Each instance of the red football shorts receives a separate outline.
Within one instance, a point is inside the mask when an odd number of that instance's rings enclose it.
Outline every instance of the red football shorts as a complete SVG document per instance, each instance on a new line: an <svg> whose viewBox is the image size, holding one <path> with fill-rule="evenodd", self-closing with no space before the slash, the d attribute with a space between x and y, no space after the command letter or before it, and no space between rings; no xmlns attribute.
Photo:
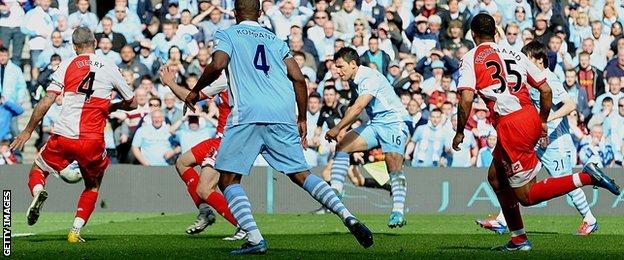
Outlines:
<svg viewBox="0 0 624 260"><path fill-rule="evenodd" d="M525 107L520 110L501 117L496 127L498 140L493 153L493 158L495 162L501 162L511 187L515 188L523 186L534 178L541 167L539 160L535 151L535 147L539 140L542 130L540 117L537 111L534 107Z"/></svg>
<svg viewBox="0 0 624 260"><path fill-rule="evenodd" d="M202 167L209 166L214 167L216 159L218 149L220 145L222 138L218 137L216 138L212 138L205 140L191 148L191 151L195 159L196 164Z"/></svg>
<svg viewBox="0 0 624 260"><path fill-rule="evenodd" d="M40 155L36 158L35 163L43 170L47 172L57 173L64 169L75 160L79 165L83 179L90 180L95 180L101 178L109 164L110 160L106 154L104 139L71 139L63 136L52 134L42 149Z"/></svg>

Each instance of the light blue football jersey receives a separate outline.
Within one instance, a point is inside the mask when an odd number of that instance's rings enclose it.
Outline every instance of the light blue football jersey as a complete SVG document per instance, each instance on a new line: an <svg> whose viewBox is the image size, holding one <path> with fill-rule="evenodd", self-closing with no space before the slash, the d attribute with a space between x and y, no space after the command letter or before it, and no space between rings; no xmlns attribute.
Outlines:
<svg viewBox="0 0 624 260"><path fill-rule="evenodd" d="M274 33L260 26L257 22L249 21L244 21L225 30L220 30L215 33L215 51L224 51L230 58L226 73L228 77L231 112L228 118L227 126L254 123L279 123L296 124L295 114L296 108L295 96L293 86L287 75L287 70L284 59L291 56L289 48L285 42L276 37Z"/></svg>
<svg viewBox="0 0 624 260"><path fill-rule="evenodd" d="M401 123L407 121L411 122L411 118L390 84L386 78L378 71L365 66L359 66L358 70L353 80L356 85L357 83L357 92L358 96L369 94L375 97L367 104L366 109L371 124L380 123L378 124Z"/></svg>
<svg viewBox="0 0 624 260"><path fill-rule="evenodd" d="M571 97L564 88L562 82L554 73L547 69L545 72L548 84L552 91L552 103L551 114L563 106L563 101ZM565 117L554 120L547 122L549 139L551 143L555 142L557 140L562 136L570 134L570 127L566 116ZM533 103L539 110L540 106L540 95L539 90L534 88L530 88L530 95Z"/></svg>

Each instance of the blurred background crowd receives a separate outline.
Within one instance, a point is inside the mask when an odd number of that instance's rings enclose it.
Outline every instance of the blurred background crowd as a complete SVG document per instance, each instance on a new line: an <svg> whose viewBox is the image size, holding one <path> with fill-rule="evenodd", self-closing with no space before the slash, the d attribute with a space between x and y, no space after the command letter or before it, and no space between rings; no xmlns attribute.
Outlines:
<svg viewBox="0 0 624 260"><path fill-rule="evenodd" d="M574 142L575 163L579 165L596 155L606 167L621 167L624 133L624 7L621 0L386 0L263 0L260 23L288 43L306 78L309 93L307 138L312 147L305 152L311 166L326 165L335 144L323 140L324 132L335 125L355 96L353 86L340 80L332 59L334 52L347 45L359 51L362 64L380 70L392 84L413 120L409 127L411 136L406 153L407 164L416 167L484 167L490 165L497 136L489 118L489 113L482 100L475 104L461 151L449 149L456 125L458 68L463 55L474 46L469 29L470 18L481 12L491 13L498 25L498 44L520 49L528 42L536 40L548 46L551 68L577 104L577 109L567 117ZM159 83L158 71L161 66L173 66L178 72L177 82L192 88L211 58L214 32L236 24L233 15L234 0L117 0L113 1L77 0L0 0L0 164L22 163L28 152L8 150L8 144L26 122L32 108L45 93L51 75L60 62L75 55L71 43L72 30L78 26L85 26L93 30L98 41L96 53L107 57L119 66L126 81L134 89L139 108L133 111L111 113L105 133L107 151L114 163L130 163L159 166L172 164L177 156L205 138L215 137L218 100L206 100L197 105L198 113L183 115L181 101L172 94L169 88ZM61 98L44 118L31 152L35 154L45 142L60 113ZM384 160L378 148L364 153L355 153L352 159L356 164ZM355 125L366 123L367 117L363 114Z"/></svg>

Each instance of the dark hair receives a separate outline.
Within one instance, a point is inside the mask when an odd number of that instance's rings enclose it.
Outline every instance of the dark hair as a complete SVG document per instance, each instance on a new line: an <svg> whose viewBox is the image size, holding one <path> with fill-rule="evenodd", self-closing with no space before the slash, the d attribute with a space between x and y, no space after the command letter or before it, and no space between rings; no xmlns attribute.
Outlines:
<svg viewBox="0 0 624 260"><path fill-rule="evenodd" d="M496 31L496 26L495 21L493 17L486 13L478 13L472 20L470 26L471 31L475 34L476 37L494 38Z"/></svg>
<svg viewBox="0 0 624 260"><path fill-rule="evenodd" d="M258 0L237 0L234 5L235 5L234 9L236 13L237 13L244 16L253 15L257 16L261 8L260 3Z"/></svg>
<svg viewBox="0 0 624 260"><path fill-rule="evenodd" d="M199 76L195 73L190 73L186 76L187 80L189 78L197 78L198 80Z"/></svg>
<svg viewBox="0 0 624 260"><path fill-rule="evenodd" d="M8 48L4 47L5 46L0 45L0 53L8 53Z"/></svg>
<svg viewBox="0 0 624 260"><path fill-rule="evenodd" d="M379 41L379 38L376 36L371 36L368 40L370 43L370 40L375 40Z"/></svg>
<svg viewBox="0 0 624 260"><path fill-rule="evenodd" d="M186 12L190 14L191 13L189 9L185 9L181 11L180 14Z"/></svg>
<svg viewBox="0 0 624 260"><path fill-rule="evenodd" d="M355 61L358 66L360 65L360 61L359 56L356 50L352 48L348 47L344 47L334 54L334 60L339 60L337 59L342 58L345 62L350 63L351 61Z"/></svg>
<svg viewBox="0 0 624 260"><path fill-rule="evenodd" d="M605 97L602 101L602 103L606 103L611 102L613 103L613 99L612 98L607 96L608 97Z"/></svg>
<svg viewBox="0 0 624 260"><path fill-rule="evenodd" d="M53 54L50 58L50 62L57 59L60 61L61 60L61 56L55 53L56 54ZM0 51L1 53L1 49Z"/></svg>
<svg viewBox="0 0 624 260"><path fill-rule="evenodd" d="M139 82L140 82L144 80L148 80L152 81L151 77L148 75L144 75L140 77Z"/></svg>
<svg viewBox="0 0 624 260"><path fill-rule="evenodd" d="M155 97L151 97L148 102L148 103L152 101L157 101L159 104L160 107L162 104L161 100L159 99L161 98Z"/></svg>
<svg viewBox="0 0 624 260"><path fill-rule="evenodd" d="M429 112L431 113L435 112L439 112L441 115L442 113L441 109L436 107L436 108L433 109Z"/></svg>
<svg viewBox="0 0 624 260"><path fill-rule="evenodd" d="M545 45L537 41L531 41L522 48L521 50L526 56L534 58L538 60L541 60L545 68L546 67L547 67L549 63L548 55L548 51Z"/></svg>
<svg viewBox="0 0 624 260"><path fill-rule="evenodd" d="M335 86L331 86L331 85L329 86L324 86L323 92L327 91L328 90L332 90L337 93L337 88L336 90Z"/></svg>
<svg viewBox="0 0 624 260"><path fill-rule="evenodd" d="M313 17L317 15L315 14L322 13L326 13L327 15L328 22L330 19L331 21L331 14L327 11L320 11L316 10L313 16ZM317 2L319 2L318 0Z"/></svg>
<svg viewBox="0 0 624 260"><path fill-rule="evenodd" d="M309 96L308 98L310 99L312 98L316 98L320 100L321 98L320 94L316 92L312 92Z"/></svg>
<svg viewBox="0 0 624 260"><path fill-rule="evenodd" d="M453 103L449 101L445 101L442 105L449 105L453 106Z"/></svg>

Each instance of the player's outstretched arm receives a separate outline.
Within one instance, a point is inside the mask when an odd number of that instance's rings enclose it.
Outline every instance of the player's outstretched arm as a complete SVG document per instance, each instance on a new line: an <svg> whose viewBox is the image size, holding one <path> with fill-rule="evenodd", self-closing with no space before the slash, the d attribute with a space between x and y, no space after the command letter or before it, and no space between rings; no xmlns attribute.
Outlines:
<svg viewBox="0 0 624 260"><path fill-rule="evenodd" d="M32 133L39 124L51 106L55 101L58 94L54 92L47 92L45 96L39 102L35 108L25 128L15 139L10 145L10 149L14 150L18 149L21 150L26 142L28 141Z"/></svg>
<svg viewBox="0 0 624 260"><path fill-rule="evenodd" d="M159 76L160 74L160 80L162 84L167 86L172 90L173 94L181 100L183 100L187 97L190 92L190 90L179 85L175 82L175 79L177 72L170 67L172 66L163 66L160 71Z"/></svg>
<svg viewBox="0 0 624 260"><path fill-rule="evenodd" d="M290 57L284 59L287 69L287 74L289 78L293 84L297 106L298 116L297 123L302 144L303 148L307 148L307 123L306 119L307 115L307 104L308 100L307 89L305 78L302 73L297 63L294 58Z"/></svg>
<svg viewBox="0 0 624 260"><path fill-rule="evenodd" d="M112 104L109 107L109 112L113 112L119 110L123 110L128 111L136 109L138 106L138 102L137 104L136 99L132 98L131 100L123 100L119 102Z"/></svg>
<svg viewBox="0 0 624 260"><path fill-rule="evenodd" d="M328 141L335 140L341 130L346 128L354 122L368 104L373 98L373 96L369 94L365 94L358 97L353 104L353 105L348 108L344 116L336 126L328 131L325 137Z"/></svg>
<svg viewBox="0 0 624 260"><path fill-rule="evenodd" d="M457 120L457 127L455 136L453 140L452 146L454 150L459 151L460 149L459 144L463 143L464 134L464 130L469 116L472 109L472 105L474 98L474 92L471 90L461 90L460 93L461 99L459 103L458 109Z"/></svg>
<svg viewBox="0 0 624 260"><path fill-rule="evenodd" d="M211 63L207 65L198 81L193 89L189 93L184 100L186 106L194 112L195 111L194 104L199 100L199 96L200 90L207 86L211 84L220 77L221 73L227 66L229 62L229 57L227 53L223 51L217 50L212 55L212 59Z"/></svg>

